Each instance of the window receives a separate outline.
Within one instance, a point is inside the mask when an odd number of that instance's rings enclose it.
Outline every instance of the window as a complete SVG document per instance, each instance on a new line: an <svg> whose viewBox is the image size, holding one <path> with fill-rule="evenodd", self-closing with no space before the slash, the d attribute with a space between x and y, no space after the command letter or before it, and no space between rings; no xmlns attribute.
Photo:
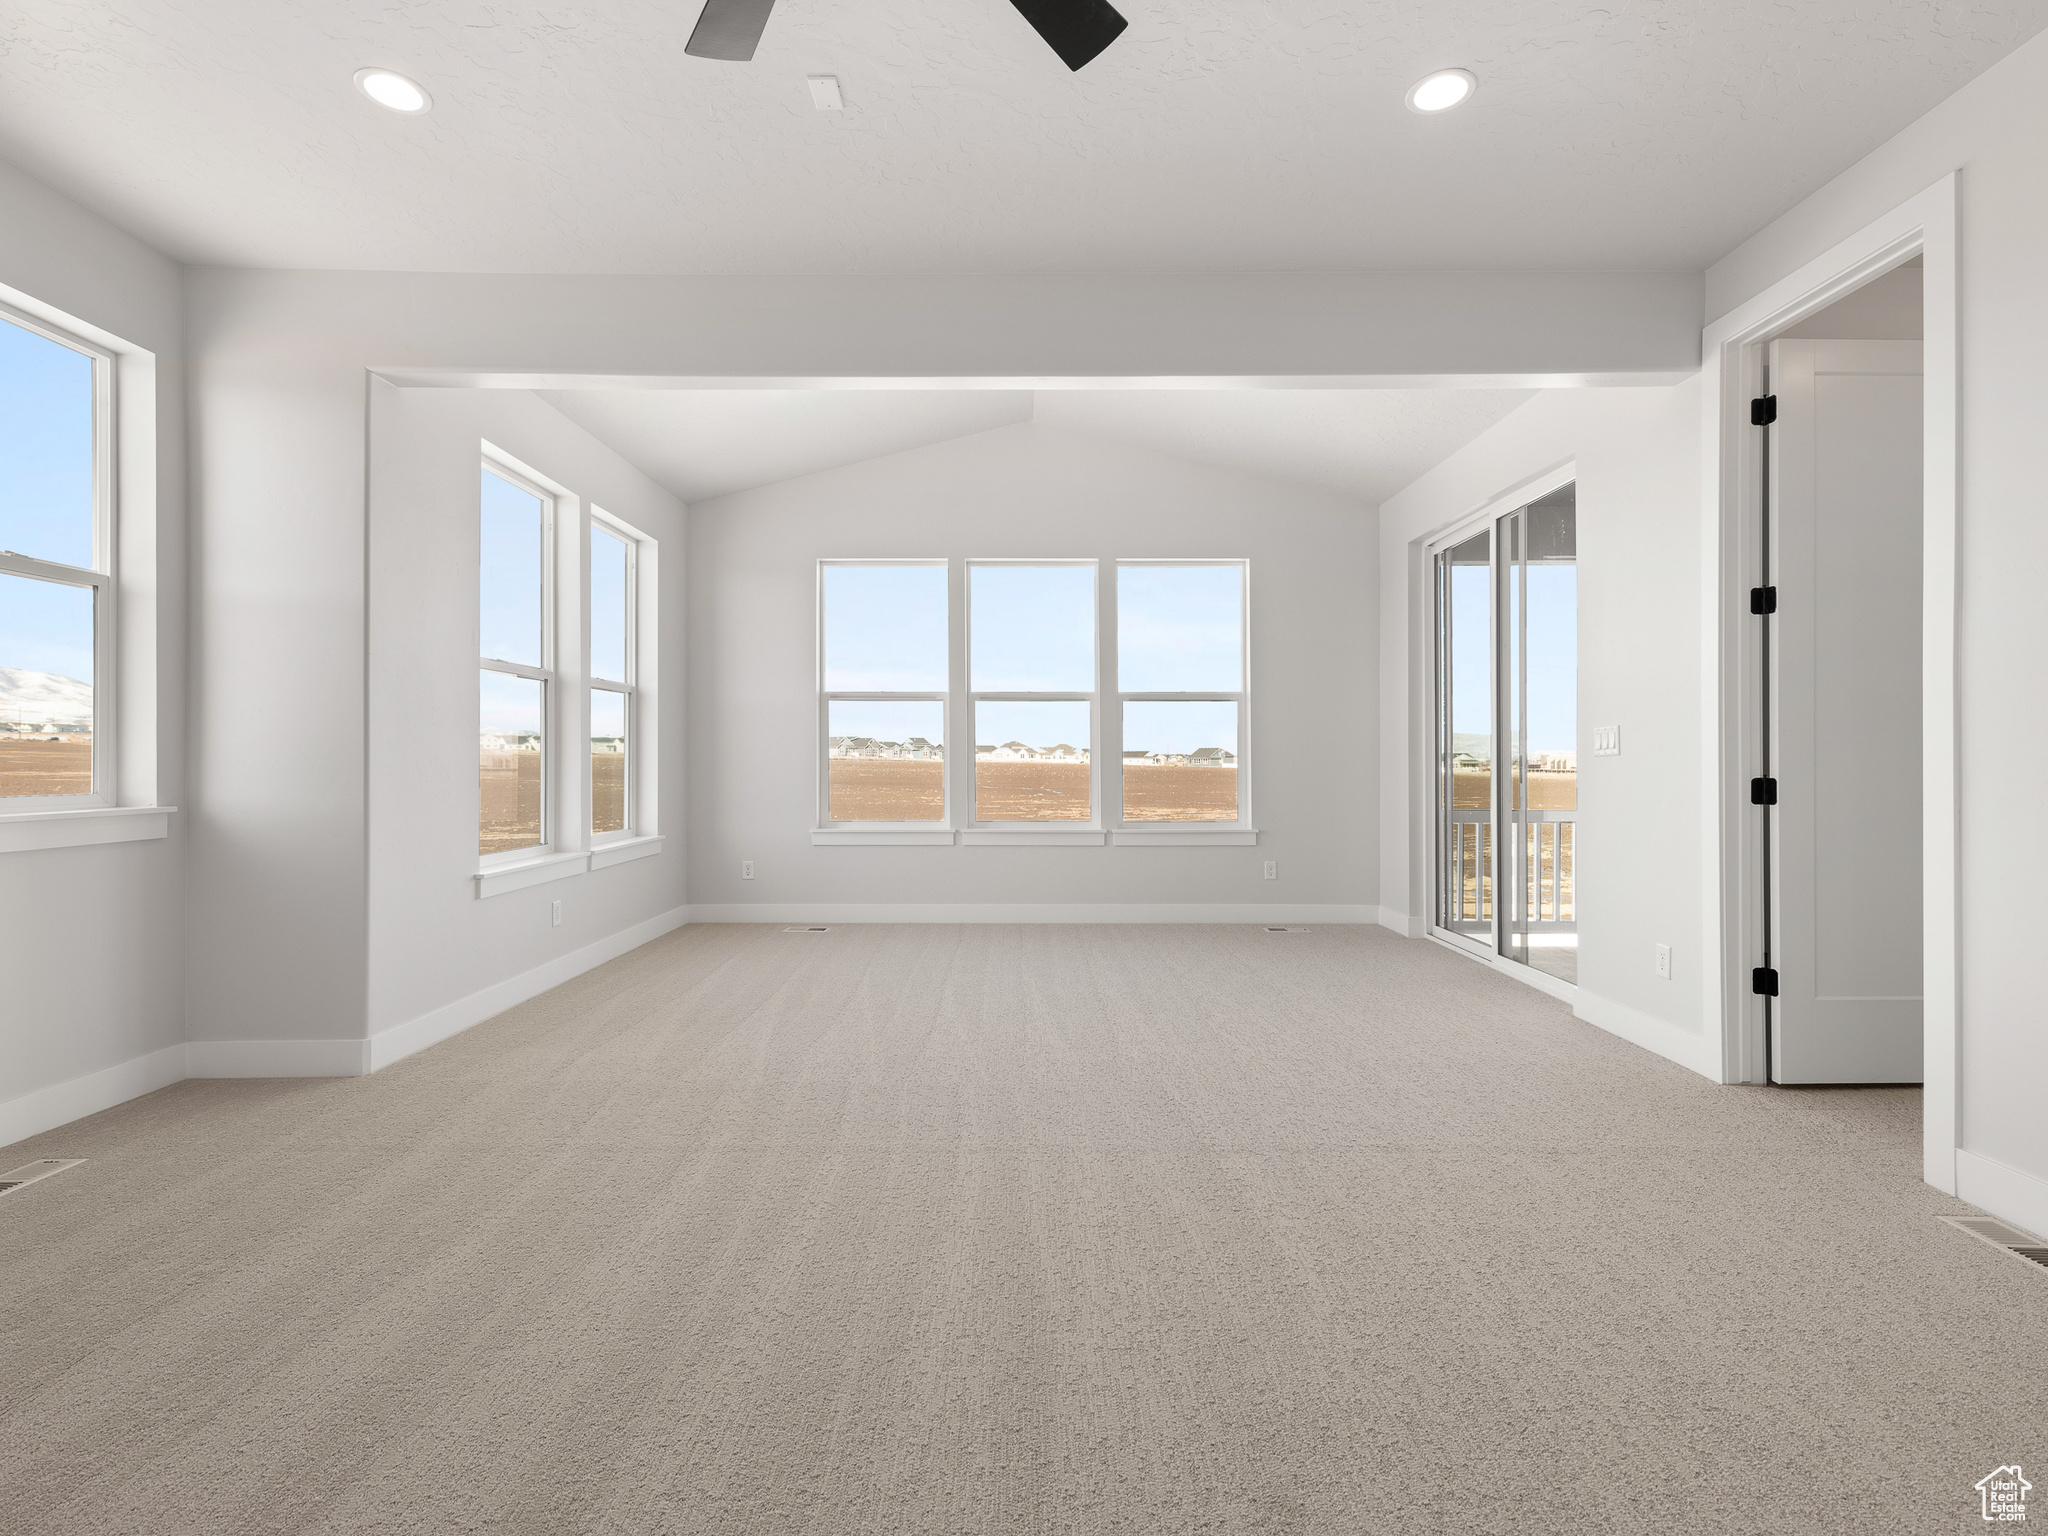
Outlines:
<svg viewBox="0 0 2048 1536"><path fill-rule="evenodd" d="M113 356L41 323L0 311L0 810L15 812L113 806L112 695L114 608L111 476Z"/></svg>
<svg viewBox="0 0 2048 1536"><path fill-rule="evenodd" d="M1127 561L1117 565L1118 705L1121 719L1123 824L1245 823L1244 790L1247 566L1241 561L1197 562Z"/></svg>
<svg viewBox="0 0 2048 1536"><path fill-rule="evenodd" d="M589 530L588 563L590 635L589 694L590 828L594 841L630 837L635 830L635 798L638 792L636 703L638 540L629 530L594 512Z"/></svg>
<svg viewBox="0 0 2048 1536"><path fill-rule="evenodd" d="M1096 716L1096 562L1031 562L974 561L968 564L970 704L974 729L972 821L983 824L1093 821L1097 782L1093 750Z"/></svg>
<svg viewBox="0 0 2048 1536"><path fill-rule="evenodd" d="M1568 482L1531 501L1488 514L1478 527L1463 529L1434 548L1436 839L1432 933L1577 984L1576 878L1577 598L1575 485Z"/></svg>
<svg viewBox="0 0 2048 1536"><path fill-rule="evenodd" d="M819 827L859 823L869 828L936 828L948 825L945 756L950 645L947 561L820 563L820 725L826 749Z"/></svg>
<svg viewBox="0 0 2048 1536"><path fill-rule="evenodd" d="M555 499L505 466L486 460L481 473L479 788L480 794L479 855L487 860L538 853L549 847L551 721L555 707L551 542Z"/></svg>

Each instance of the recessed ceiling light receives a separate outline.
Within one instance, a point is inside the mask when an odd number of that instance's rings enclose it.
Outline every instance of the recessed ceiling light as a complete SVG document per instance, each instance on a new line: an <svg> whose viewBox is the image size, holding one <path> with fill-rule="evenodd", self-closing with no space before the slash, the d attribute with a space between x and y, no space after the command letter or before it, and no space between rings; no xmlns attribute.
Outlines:
<svg viewBox="0 0 2048 1536"><path fill-rule="evenodd" d="M382 68L363 68L354 75L355 84L368 98L380 105L396 112L407 114L423 113L431 107L431 99L422 87L407 77Z"/></svg>
<svg viewBox="0 0 2048 1536"><path fill-rule="evenodd" d="M1444 111L1465 102L1476 91L1477 79L1473 73L1460 67L1432 72L1411 88L1406 97L1406 104L1411 111L1428 114Z"/></svg>

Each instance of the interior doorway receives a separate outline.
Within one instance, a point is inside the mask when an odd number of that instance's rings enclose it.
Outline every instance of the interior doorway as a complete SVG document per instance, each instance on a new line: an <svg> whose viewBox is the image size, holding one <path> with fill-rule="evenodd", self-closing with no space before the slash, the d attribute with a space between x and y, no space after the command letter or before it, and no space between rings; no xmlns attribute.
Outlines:
<svg viewBox="0 0 2048 1536"><path fill-rule="evenodd" d="M1759 577L1746 605L1755 636L1748 725L1755 762L1747 799L1758 872L1751 982L1762 1012L1763 1080L1780 1084L1914 1083L1923 1080L1924 928L1922 733L1924 400L1922 268L1917 258L1879 274L1757 345L1762 370L1749 418L1757 436L1754 542Z"/></svg>
<svg viewBox="0 0 2048 1536"><path fill-rule="evenodd" d="M1921 688L1922 484L1922 343L1917 339L1783 339L1771 343L1768 378L1769 488L1763 503L1767 599L1756 619L1766 629L1762 782L1753 798L1766 860L1765 1009L1770 1080L1779 1083L1918 1083L1923 1075ZM1850 329L1821 316L1800 330Z"/></svg>

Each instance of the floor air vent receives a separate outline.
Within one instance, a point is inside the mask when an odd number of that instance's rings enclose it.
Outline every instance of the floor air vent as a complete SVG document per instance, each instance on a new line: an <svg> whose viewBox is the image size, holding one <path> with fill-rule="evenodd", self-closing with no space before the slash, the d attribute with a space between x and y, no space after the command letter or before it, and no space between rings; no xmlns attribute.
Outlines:
<svg viewBox="0 0 2048 1536"><path fill-rule="evenodd" d="M4 1196L18 1189L83 1163L85 1159L44 1159L23 1165L0 1175L0 1196Z"/></svg>
<svg viewBox="0 0 2048 1536"><path fill-rule="evenodd" d="M1997 1248L2033 1265L2048 1269L2048 1244L2006 1223L1988 1217L1942 1217L1943 1221Z"/></svg>
<svg viewBox="0 0 2048 1536"><path fill-rule="evenodd" d="M1267 925L1263 930L1269 933L1304 933L1310 931L1307 926L1281 926Z"/></svg>
<svg viewBox="0 0 2048 1536"><path fill-rule="evenodd" d="M788 926L781 930L786 933L824 933L829 931L829 927L824 925L814 925L810 926Z"/></svg>

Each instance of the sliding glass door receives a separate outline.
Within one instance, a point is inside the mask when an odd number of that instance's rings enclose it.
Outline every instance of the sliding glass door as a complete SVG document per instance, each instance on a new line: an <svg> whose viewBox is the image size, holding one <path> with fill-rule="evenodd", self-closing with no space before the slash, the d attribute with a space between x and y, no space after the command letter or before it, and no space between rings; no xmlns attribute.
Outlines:
<svg viewBox="0 0 2048 1536"><path fill-rule="evenodd" d="M1567 485L1452 536L1434 552L1436 765L1433 932L1452 941L1576 984L1577 642L1575 487Z"/></svg>

